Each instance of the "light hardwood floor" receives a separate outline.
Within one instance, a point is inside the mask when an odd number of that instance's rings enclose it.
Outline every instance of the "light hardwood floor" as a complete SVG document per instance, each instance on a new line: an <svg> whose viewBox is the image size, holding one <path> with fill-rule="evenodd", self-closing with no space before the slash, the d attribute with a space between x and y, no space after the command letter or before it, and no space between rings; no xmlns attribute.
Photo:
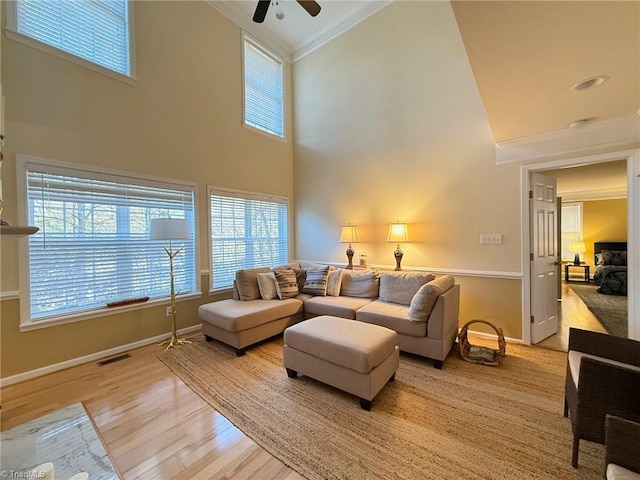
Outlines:
<svg viewBox="0 0 640 480"><path fill-rule="evenodd" d="M562 282L562 299L559 306L559 332L537 344L537 346L563 351L567 351L568 347L568 342L569 328L574 327L598 332L607 333L603 326L573 290L568 283Z"/></svg>
<svg viewBox="0 0 640 480"><path fill-rule="evenodd" d="M1 429L5 430L74 403L82 402L103 441L116 469L122 479L269 479L296 480L302 477L268 453L205 402L170 371L157 357L163 350L157 344L130 351L131 358L100 367L93 362L3 388L0 393L2 408L0 412Z"/></svg>
<svg viewBox="0 0 640 480"><path fill-rule="evenodd" d="M296 480L302 477L269 454L194 393L157 358L163 350L157 344L130 351L130 358L100 367L94 362L75 367L4 388L0 392L0 427L5 430L74 403L82 402L102 439L116 469L122 479L230 479L269 479ZM566 351L569 325L599 331L605 330L575 293L565 283L560 318L560 332L541 343L540 346Z"/></svg>

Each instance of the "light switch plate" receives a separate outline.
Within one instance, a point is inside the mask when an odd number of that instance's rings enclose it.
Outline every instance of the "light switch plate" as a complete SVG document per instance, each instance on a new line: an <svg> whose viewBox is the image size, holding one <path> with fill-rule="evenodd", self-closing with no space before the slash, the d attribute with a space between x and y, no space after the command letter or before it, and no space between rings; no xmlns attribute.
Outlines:
<svg viewBox="0 0 640 480"><path fill-rule="evenodd" d="M502 234L500 233L486 233L480 235L480 244L502 244Z"/></svg>

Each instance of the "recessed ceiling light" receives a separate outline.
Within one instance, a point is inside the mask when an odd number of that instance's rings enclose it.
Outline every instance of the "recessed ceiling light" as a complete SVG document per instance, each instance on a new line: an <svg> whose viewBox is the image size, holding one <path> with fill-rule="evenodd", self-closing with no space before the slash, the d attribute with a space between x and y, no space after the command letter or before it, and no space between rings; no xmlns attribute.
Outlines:
<svg viewBox="0 0 640 480"><path fill-rule="evenodd" d="M574 128L572 129L584 127L586 125L596 119L596 117L588 117L590 118L585 118L577 120L569 124L569 128Z"/></svg>
<svg viewBox="0 0 640 480"><path fill-rule="evenodd" d="M609 79L609 75L600 75L584 79L571 86L570 89L576 91L581 91L593 88L603 83Z"/></svg>

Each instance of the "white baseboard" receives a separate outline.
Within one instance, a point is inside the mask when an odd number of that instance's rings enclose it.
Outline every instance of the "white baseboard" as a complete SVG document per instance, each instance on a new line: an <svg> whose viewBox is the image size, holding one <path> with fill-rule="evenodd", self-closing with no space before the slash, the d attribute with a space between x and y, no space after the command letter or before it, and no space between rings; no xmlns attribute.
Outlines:
<svg viewBox="0 0 640 480"><path fill-rule="evenodd" d="M128 344L116 347L51 365L0 379L0 388L18 383L75 366L105 358L137 348L162 341L168 338L169 334L163 334L148 338ZM177 332L182 335L197 331L201 329L201 325L200 324L181 329Z"/></svg>
<svg viewBox="0 0 640 480"><path fill-rule="evenodd" d="M476 331L472 330L468 330L468 333L479 337L486 338L496 339L497 341L498 335L494 334ZM510 337L505 337L505 342L510 343L522 344L524 343L522 339L517 339Z"/></svg>

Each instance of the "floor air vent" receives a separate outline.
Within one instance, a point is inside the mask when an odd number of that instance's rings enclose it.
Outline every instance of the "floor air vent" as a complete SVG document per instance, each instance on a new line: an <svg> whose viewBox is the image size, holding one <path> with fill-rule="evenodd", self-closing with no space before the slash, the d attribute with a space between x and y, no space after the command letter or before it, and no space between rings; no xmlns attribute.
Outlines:
<svg viewBox="0 0 640 480"><path fill-rule="evenodd" d="M132 357L129 353L110 358L97 362L97 366L102 366L106 365Z"/></svg>

